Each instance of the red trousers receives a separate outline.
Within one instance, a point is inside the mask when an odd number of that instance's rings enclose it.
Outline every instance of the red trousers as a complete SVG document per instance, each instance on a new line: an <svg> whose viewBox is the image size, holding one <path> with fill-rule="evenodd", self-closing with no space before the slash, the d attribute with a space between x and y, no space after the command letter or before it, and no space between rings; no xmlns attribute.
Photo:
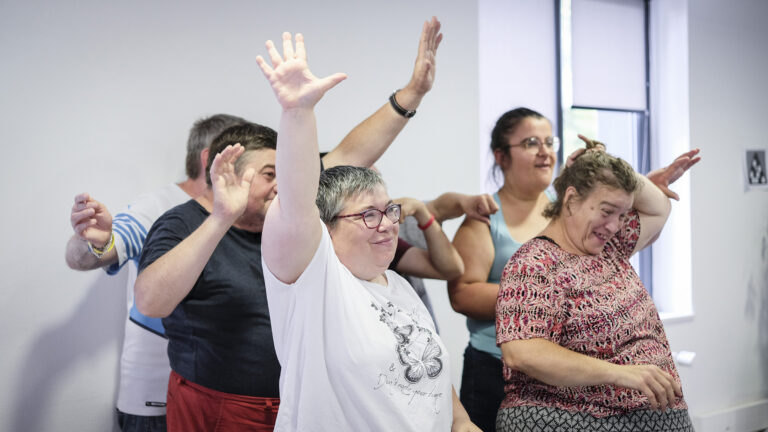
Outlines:
<svg viewBox="0 0 768 432"><path fill-rule="evenodd" d="M167 400L167 431L172 432L202 432L255 431L260 432L273 431L279 405L279 399L247 396L221 392L212 390L187 380L172 370L169 381Z"/></svg>

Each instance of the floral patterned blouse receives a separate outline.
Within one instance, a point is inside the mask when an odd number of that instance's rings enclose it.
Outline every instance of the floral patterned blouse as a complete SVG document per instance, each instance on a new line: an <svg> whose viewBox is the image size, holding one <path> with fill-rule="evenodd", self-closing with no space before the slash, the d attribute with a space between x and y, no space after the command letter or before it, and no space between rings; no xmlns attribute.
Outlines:
<svg viewBox="0 0 768 432"><path fill-rule="evenodd" d="M630 256L639 238L640 224L637 212L633 210L625 219L619 231L605 246L601 254L580 256L565 251L548 238L534 238L522 246L511 258L502 275L496 308L497 343L523 339L542 338L576 352L616 364L654 364L680 381L657 309L629 261ZM639 391L609 385L558 387L546 384L505 366L504 371L506 397L500 408L523 406L552 407L569 411L583 412L599 417L621 414L633 410L650 408L647 398ZM684 399L678 397L671 408L687 409Z"/></svg>

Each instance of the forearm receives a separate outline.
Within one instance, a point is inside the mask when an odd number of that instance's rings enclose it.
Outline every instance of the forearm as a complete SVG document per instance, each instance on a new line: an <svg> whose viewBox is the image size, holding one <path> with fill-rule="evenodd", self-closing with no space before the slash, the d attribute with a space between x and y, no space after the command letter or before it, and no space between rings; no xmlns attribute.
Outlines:
<svg viewBox="0 0 768 432"><path fill-rule="evenodd" d="M452 386L452 413L453 411L452 420L454 426L463 423L472 423L466 410L461 403L459 398L454 388Z"/></svg>
<svg viewBox="0 0 768 432"><path fill-rule="evenodd" d="M423 231L431 264L441 275L443 280L450 280L459 277L464 271L464 264L461 257L443 231L439 223L433 222L428 228Z"/></svg>
<svg viewBox="0 0 768 432"><path fill-rule="evenodd" d="M499 286L498 284L485 282L464 282L460 280L455 280L448 283L448 290L450 302L452 307L455 311L473 319L482 320L495 320L495 309Z"/></svg>
<svg viewBox="0 0 768 432"><path fill-rule="evenodd" d="M317 195L319 174L317 133L313 108L296 108L283 110L278 137L278 148L276 158L276 171L279 177L279 202L281 218L293 221L303 221L316 220L317 216L315 201Z"/></svg>
<svg viewBox="0 0 768 432"><path fill-rule="evenodd" d="M117 251L114 247L106 253L99 259L90 252L86 241L76 236L72 236L68 242L66 247L65 258L67 264L71 269L84 271L98 268L110 265L118 261Z"/></svg>
<svg viewBox="0 0 768 432"><path fill-rule="evenodd" d="M388 101L375 112L359 124L345 136L339 145L335 148L323 159L324 165L327 168L338 165L348 165L370 167L379 159L406 125L409 120L395 111ZM407 87L397 92L396 99L399 105L408 110L415 110L419 105L424 95Z"/></svg>
<svg viewBox="0 0 768 432"><path fill-rule="evenodd" d="M671 204L669 198L652 182L644 176L637 174L640 186L635 193L633 207L641 214L646 216L666 218L669 214L671 209Z"/></svg>
<svg viewBox="0 0 768 432"><path fill-rule="evenodd" d="M506 342L501 345L503 362L509 367L547 384L562 387L587 386L615 383L617 365L585 355L577 353L545 339L536 338L527 340L518 340Z"/></svg>
<svg viewBox="0 0 768 432"><path fill-rule="evenodd" d="M214 216L209 216L194 232L142 271L139 275L134 286L136 305L140 312L149 317L164 317L170 315L177 306L190 292L219 242L232 224L219 219Z"/></svg>
<svg viewBox="0 0 768 432"><path fill-rule="evenodd" d="M427 207L435 217L437 221L442 223L443 221L456 218L463 215L464 211L460 204L460 199L467 197L466 195L452 192L446 192L435 199L426 203Z"/></svg>

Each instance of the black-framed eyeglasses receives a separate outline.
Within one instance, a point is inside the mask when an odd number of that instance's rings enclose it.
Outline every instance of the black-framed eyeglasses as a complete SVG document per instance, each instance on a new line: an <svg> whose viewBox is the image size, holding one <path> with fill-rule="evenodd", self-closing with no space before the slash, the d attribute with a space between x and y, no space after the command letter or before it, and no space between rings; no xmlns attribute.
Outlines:
<svg viewBox="0 0 768 432"><path fill-rule="evenodd" d="M365 210L359 213L346 215L337 215L335 218L361 217L366 227L370 229L377 229L380 225L385 215L393 224L398 223L401 215L401 204L391 204L383 211L374 208Z"/></svg>
<svg viewBox="0 0 768 432"><path fill-rule="evenodd" d="M518 144L509 145L508 147L521 147L522 149L531 153L535 153L539 151L541 147L548 151L558 152L560 145L560 138L555 136L546 137L543 142L537 137L533 136L524 139Z"/></svg>

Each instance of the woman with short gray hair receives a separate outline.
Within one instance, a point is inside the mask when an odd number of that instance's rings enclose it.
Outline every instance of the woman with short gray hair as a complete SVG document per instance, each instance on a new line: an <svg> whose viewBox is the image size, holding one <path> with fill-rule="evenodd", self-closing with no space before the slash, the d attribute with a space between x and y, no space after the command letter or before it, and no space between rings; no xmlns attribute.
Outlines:
<svg viewBox="0 0 768 432"><path fill-rule="evenodd" d="M314 108L325 92L346 78L342 73L319 79L308 70L303 36L296 34L295 47L290 34L283 33L283 57L269 40L267 45L271 66L261 57L256 58L283 108L275 168L280 176L280 192L267 213L263 234L263 267L276 352L281 365L280 388L281 400L275 430L285 431L338 430L455 431L480 431L470 421L452 388L446 350L427 311L409 284L394 272L387 269L395 253L401 208L389 198L380 176L367 168L335 167L320 175Z"/></svg>

